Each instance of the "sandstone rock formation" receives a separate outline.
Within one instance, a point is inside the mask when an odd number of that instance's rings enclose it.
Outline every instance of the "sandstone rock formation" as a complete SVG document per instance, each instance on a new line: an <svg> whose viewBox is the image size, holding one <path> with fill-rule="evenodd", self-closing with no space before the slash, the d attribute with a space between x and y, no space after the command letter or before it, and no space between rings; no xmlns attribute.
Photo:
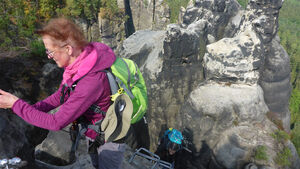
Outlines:
<svg viewBox="0 0 300 169"><path fill-rule="evenodd" d="M155 150L159 136L170 126L182 130L184 134L192 143L189 147L192 151L192 156L186 168L227 169L240 169L250 162L257 164L258 168L277 169L284 167L278 165L275 160L280 152L287 148L291 151L291 165L283 168L297 169L300 165L300 161L294 146L289 140L276 139L272 136L282 129L289 130L289 123L288 99L290 95L289 57L281 46L276 35L278 27L278 13L283 1L255 0L250 0L246 10L242 10L235 0L195 0L195 4L188 6L182 18L181 24L172 24L167 26L165 30L140 30L127 38L116 52L119 56L123 56L135 60L143 73L148 88L149 98L149 108L146 116L148 120L151 146L151 151ZM10 151L6 152L0 149L0 156L10 156L20 152L33 154L33 149L41 140L34 143L30 142L30 137L24 135L25 130L31 133L31 127L24 126L21 120L10 114L1 114L0 122L0 132L7 136L11 136L4 128L10 128L14 131L18 131L16 140L13 136L9 139L16 144L18 137L24 139L15 147L11 146L3 136L0 140L6 144ZM63 167L40 163L45 168L81 168L90 167L90 162L87 155L83 153L76 163ZM53 141L57 138L51 134L38 148L50 152L63 159L65 155L61 152L66 151L65 147L53 152L50 151ZM29 84L22 81L8 85L7 78L0 78L0 84L5 84L4 88L8 89L13 86L11 90L25 97L30 95L15 86L22 84ZM255 159L255 153L259 147L266 147L267 160ZM136 166L127 163L128 158L132 152L128 149L123 166L130 168L136 168L149 165L142 161ZM11 118L19 123L12 127L9 122ZM21 153L22 158L32 161L34 157L27 157ZM272 115L278 123L274 123L269 119ZM46 71L44 75L52 76ZM44 67L50 69L50 65ZM48 84L43 82L38 84Z"/></svg>
<svg viewBox="0 0 300 169"><path fill-rule="evenodd" d="M195 6L188 8L184 17L183 25L175 25L177 24L168 25L167 31L139 31L134 34L124 41L123 46L120 48L119 55L132 58L137 62L144 74L147 83L149 96L149 108L148 115L151 133L152 133L151 141L154 149L157 141L157 135L168 126L178 126L177 118L179 114L179 110L191 91L195 89L199 83L204 80L203 74L204 74L202 61L205 51L206 46L209 42L208 34L217 39L217 31L220 35L229 34L224 31L227 24L222 22L217 22L222 15L220 11L229 11L228 9L239 7L237 2L233 1L222 3L223 7L219 10L215 10L214 4L220 5L219 1L196 1ZM231 21L241 13L237 12L228 12L228 18L222 20Z"/></svg>
<svg viewBox="0 0 300 169"><path fill-rule="evenodd" d="M191 131L190 136L194 144L193 151L193 163L197 166L203 166L207 168L241 168L249 162L255 162L261 167L279 168L275 161L276 155L289 146L291 153L296 151L289 141L280 143L269 135L280 129L289 130L288 99L290 95L289 68L289 60L276 35L278 27L278 13L283 1L250 0L247 10L243 11L235 1L196 0L194 6L187 9L181 25L168 25L166 32L139 31L124 41L121 51L122 56L129 57L137 61L144 73L149 92L149 110L147 116L149 120L149 128L151 135L152 150L154 149L158 139L158 135L168 127L172 127ZM258 161L254 158L255 150L259 146L266 146L269 158L265 161ZM299 158L296 153L292 153L290 169L299 167ZM275 113L277 120L282 120L282 125L273 123L266 117ZM203 58L204 48L206 48L206 52Z"/></svg>
<svg viewBox="0 0 300 169"><path fill-rule="evenodd" d="M160 30L167 27L166 26L170 23L170 14L168 5L162 0L146 0L142 1L138 0L130 0L130 5L132 13L134 24L136 30L142 30L147 29Z"/></svg>
<svg viewBox="0 0 300 169"><path fill-rule="evenodd" d="M142 30L146 29L157 30L165 29L170 22L170 11L168 5L162 0L118 0L117 3L119 10L119 15L112 19L106 18L102 8L99 13L97 21L89 25L86 21L77 18L76 21L79 24L89 41L100 41L112 47L110 48L117 49L125 38L129 36L137 30Z"/></svg>

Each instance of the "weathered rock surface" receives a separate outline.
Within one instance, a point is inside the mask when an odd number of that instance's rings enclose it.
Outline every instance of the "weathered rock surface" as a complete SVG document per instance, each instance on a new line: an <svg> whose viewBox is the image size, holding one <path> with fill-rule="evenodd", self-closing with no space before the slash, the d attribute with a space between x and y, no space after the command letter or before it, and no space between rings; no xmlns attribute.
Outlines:
<svg viewBox="0 0 300 169"><path fill-rule="evenodd" d="M125 40L121 54L123 56L131 56L141 68L144 73L144 77L146 81L148 89L149 105L149 110L147 114L149 121L149 129L151 137L151 145L155 147L157 143L159 133L166 129L167 127L176 125L176 119L177 113L188 93L202 80L201 57L198 57L199 51L199 41L195 41L197 33L187 33L178 28L170 28L169 30L156 32L152 31L138 31L129 38Z"/></svg>
<svg viewBox="0 0 300 169"><path fill-rule="evenodd" d="M208 82L210 83L201 84L197 89L192 92L181 110L181 115L179 119L182 121L181 128L187 128L193 131L192 133L195 146L195 151L198 152L202 149L204 143L211 149L205 151L212 151L218 164L226 168L242 168L251 158L252 152L255 147L261 144L269 144L272 139L270 135L271 131L269 125L275 127L272 123L267 120L265 115L268 110L268 108L263 99L263 91L259 85L249 85L218 83ZM210 160L208 164L202 164L205 166L209 166Z"/></svg>
<svg viewBox="0 0 300 169"><path fill-rule="evenodd" d="M70 156L69 156L72 144L69 133L68 134L69 127L67 127L62 130L57 132L50 131L45 140L35 148L35 155L36 159L44 162L50 164L60 166L68 165L74 162L70 158ZM83 154L87 154L86 144L86 140L81 140L79 143L77 152L79 157L83 155Z"/></svg>
<svg viewBox="0 0 300 169"><path fill-rule="evenodd" d="M245 13L244 13L239 32L241 32L250 27L260 37L262 45L263 52L261 53L263 57L264 65L261 69L260 82L259 82L263 89L265 94L264 93L265 100L271 112L275 113L278 119L282 120L283 128L287 131L289 131L290 125L290 113L288 109L288 101L291 93L290 78L290 71L289 58L287 54L283 49L279 42L279 40L276 36L278 29L278 21L279 9L281 8L283 1L263 1L265 0L257 1L251 0L248 5Z"/></svg>
<svg viewBox="0 0 300 169"><path fill-rule="evenodd" d="M100 41L108 45L113 49L117 49L125 38L129 36L137 30L151 29L152 30L160 30L165 29L170 22L170 11L168 5L162 0L142 0L144 1L136 0L118 0L117 3L119 10L119 15L112 19L105 16L105 12L101 11L104 9L100 9L97 20L93 23L88 23L80 18L75 21L79 24L89 41ZM125 14L129 18L125 19Z"/></svg>
<svg viewBox="0 0 300 169"><path fill-rule="evenodd" d="M147 114L151 146L151 151L155 150L159 135L169 127L174 127L182 130L191 141L192 158L187 168L228 169L242 168L248 163L255 163L260 168L267 168L278 169L283 167L276 164L275 158L284 148L288 148L292 151L291 165L283 168L298 169L300 166L300 161L293 144L289 141L279 141L270 136L282 127L271 122L267 117L268 112L275 113L278 119L282 119L283 127L288 131L289 121L288 100L290 96L289 57L280 45L279 40L276 36L278 25L277 20L282 1L256 0L250 0L246 10L242 10L235 0L196 0L194 5L188 5L182 18L182 24L169 24L166 29L161 31L147 30L138 31L128 38L124 42L117 51L118 55L130 58L136 61L143 73L148 88L149 98L149 108ZM25 140L16 147L6 146L13 149L8 152L0 150L0 154L14 155L18 152L29 152L33 155L33 149L40 141L31 144L32 139L24 134L25 130L21 120L10 114L1 114L0 123L0 132L5 135L0 140L6 144L5 136L11 137L9 141L16 141L21 138ZM68 147L60 148L52 144L57 137L51 135L38 147L65 160ZM18 88L21 84L28 84L28 80L6 83L8 78L0 78L0 87L8 90L11 85L12 91L26 98L31 95ZM83 153L75 163L64 167L55 166L40 163L41 168L86 168L91 167L89 157ZM265 146L268 159L263 161L255 159L255 151L260 146ZM128 164L125 159L123 164L124 168L143 168L152 164L142 161L137 164ZM19 132L17 139L3 129L7 127ZM125 155L126 160L132 153L129 148ZM11 119L18 122L16 126L10 126ZM27 160L32 161L33 157L21 156ZM44 83L37 83L34 85L38 86Z"/></svg>
<svg viewBox="0 0 300 169"><path fill-rule="evenodd" d="M193 140L197 153L201 150L203 143L207 144L214 155L209 163L202 165L210 166L212 161L219 168L242 168L247 162L252 161L264 167L281 168L275 161L277 154L282 151L284 147L288 147L294 152L296 148L290 146L289 142L281 143L269 136L281 127L271 123L266 117L266 113L273 109L278 111L280 106L279 119L283 119L283 125L288 131L289 126L288 111L288 99L290 95L289 70L289 60L285 52L276 38L276 34L278 27L277 19L281 3L277 1L251 1L246 10L241 23L241 29L231 38L224 38L215 43L211 44L207 46L207 52L204 57L204 62L206 82L202 84L190 94L188 101L183 106L181 112L182 116L178 120L182 120L181 128L187 128L192 130ZM253 149L261 145L267 147L268 160L263 163L254 159ZM290 168L299 168L299 159L298 155L293 153L291 164ZM258 88L252 91L258 96L251 95L251 91L246 90L243 86ZM235 92L237 85L241 91ZM275 96L283 98L277 100ZM246 118L241 118L242 113ZM239 108L239 104L243 109ZM196 117L200 117L198 121Z"/></svg>
<svg viewBox="0 0 300 169"><path fill-rule="evenodd" d="M211 44L207 46L207 52L204 58L206 79L210 79L218 81L237 83L253 84L257 83L259 77L259 69L263 63L262 57L260 53L263 52L261 48L260 40L253 31L248 30L238 35L233 38L224 38L215 43Z"/></svg>
<svg viewBox="0 0 300 169"><path fill-rule="evenodd" d="M102 22L95 21L92 23L90 23L83 19L77 18L75 20L76 24L78 24L82 30L84 34L88 41L97 41L99 39L101 31L99 28L100 26L98 25Z"/></svg>
<svg viewBox="0 0 300 169"><path fill-rule="evenodd" d="M27 167L31 169L34 159L34 147L42 142L47 135L47 131L34 127L25 122L21 119L15 115L9 110L0 109L0 159L7 158L11 158L17 156L21 157L25 161L29 163ZM39 82L39 78L41 77L40 70L44 64L42 60L38 60L33 57L19 57L15 58L0 58L0 89L11 92L21 98L23 98L29 102L33 102L37 100L39 96L40 91Z"/></svg>
<svg viewBox="0 0 300 169"><path fill-rule="evenodd" d="M188 7L183 17L183 21L182 26L185 27L200 19L206 20L208 24L207 24L205 32L207 36L208 35L212 36L216 41L224 37L231 37L236 30L238 29L242 15L241 8L239 4L234 0L219 1L215 0L195 0L195 5Z"/></svg>
<svg viewBox="0 0 300 169"><path fill-rule="evenodd" d="M129 57L136 61L143 72L148 87L149 99L149 110L147 115L149 120L149 131L151 131L151 139L152 151L156 148L159 133L163 131L169 126L178 126L176 119L178 116L178 112L190 92L194 90L199 83L203 80L203 69L202 60L205 52L205 48L209 41L208 35L212 36L216 39L221 38L215 35L229 34L222 31L220 27L224 27L239 14L237 10L239 6L236 1L232 1L224 3L219 3L219 1L206 1L205 2L196 1L196 5L187 9L183 19L184 24L180 25L172 24L167 27L166 31L138 31L126 39L118 52L120 56ZM221 17L225 9L229 18L224 18L222 22L218 22L217 16ZM223 4L223 7L219 10L211 6ZM237 9L233 12L230 12L231 7Z"/></svg>
<svg viewBox="0 0 300 169"><path fill-rule="evenodd" d="M196 1L194 6L187 8L182 25L168 25L166 32L156 36L152 31L150 41L142 41L149 33L137 32L126 40L121 48L124 56L137 60L143 71L148 87L150 104L148 114L152 149L154 149L159 134L168 127L174 127L191 131L194 148L194 166L201 165L207 168L240 168L253 161L262 167L280 168L274 161L276 154L288 146L293 153L296 149L287 145L291 143L279 143L270 136L280 126L276 126L267 119L266 114L270 111L280 112L279 119L283 118L283 124L285 128L289 126L287 101L290 95L288 57L276 38L278 13L282 2L274 1L251 1L245 12L241 11L235 1L220 1L207 0L203 1ZM255 161L253 151L260 145L266 146L269 158L266 162ZM299 157L294 153L291 168L299 168ZM202 45L206 46L206 53L203 59L203 66L197 63L202 61L203 51ZM142 46L147 46L147 49L154 48L146 53ZM149 45L158 36L161 40ZM154 50L160 55L152 56ZM204 158L203 153L210 156ZM283 95L282 99L275 99ZM159 44L163 43L163 49Z"/></svg>
<svg viewBox="0 0 300 169"><path fill-rule="evenodd" d="M77 160L74 162L69 162L69 154L71 147L71 143L69 135L66 131L60 131L58 132L49 132L48 136L40 145L36 147L36 155L37 159L35 163L37 168L50 169L89 169L94 168L92 165L91 159L87 152L87 147L86 140L81 140L76 153ZM129 161L133 156L134 152L131 148L127 146L126 149L122 165L122 169L132 169L151 168L154 164L144 158L140 156L135 156L134 160L130 164Z"/></svg>
<svg viewBox="0 0 300 169"><path fill-rule="evenodd" d="M170 22L170 13L168 5L162 0L146 0L142 1L138 0L130 0L130 5L132 13L135 30L142 30L147 29L160 30L166 28L166 27Z"/></svg>
<svg viewBox="0 0 300 169"><path fill-rule="evenodd" d="M99 24L100 36L97 40L101 39L101 43L102 42L108 45L113 49L116 49L120 44L125 37L124 26L124 21L121 20L111 21L109 19L105 18L101 18L99 14Z"/></svg>
<svg viewBox="0 0 300 169"><path fill-rule="evenodd" d="M57 65L52 63L48 63L43 66L41 72L42 70L42 76L39 81L39 87L40 87L42 92L46 92L45 93L46 96L50 95L55 92L58 88L61 81L62 76L63 72L63 69L57 67Z"/></svg>

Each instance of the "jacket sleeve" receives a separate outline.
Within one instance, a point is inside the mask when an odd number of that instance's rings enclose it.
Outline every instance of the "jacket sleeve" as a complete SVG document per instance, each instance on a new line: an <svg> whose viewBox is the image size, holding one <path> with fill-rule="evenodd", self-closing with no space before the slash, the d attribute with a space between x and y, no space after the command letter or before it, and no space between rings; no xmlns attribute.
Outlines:
<svg viewBox="0 0 300 169"><path fill-rule="evenodd" d="M91 105L96 102L99 98L101 99L107 95L109 100L109 95L110 91L108 81L104 72L99 72L85 77L79 81L75 89L71 94L67 101L63 104L61 106L58 111L54 114L48 114L43 111L39 110L33 106L30 105L24 101L20 99L13 105L13 111L19 116L29 123L38 127L50 130L59 130L63 128L75 120L85 112L89 107Z"/></svg>
<svg viewBox="0 0 300 169"><path fill-rule="evenodd" d="M34 104L33 107L38 110L45 112L49 112L49 111L54 109L57 108L60 104L60 94L62 89L62 85L60 85L59 89L54 93L50 96L45 99Z"/></svg>

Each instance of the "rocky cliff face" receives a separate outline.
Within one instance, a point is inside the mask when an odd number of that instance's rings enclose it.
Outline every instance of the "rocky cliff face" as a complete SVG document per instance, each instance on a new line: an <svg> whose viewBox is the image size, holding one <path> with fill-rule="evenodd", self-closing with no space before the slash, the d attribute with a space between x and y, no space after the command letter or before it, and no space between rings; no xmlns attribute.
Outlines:
<svg viewBox="0 0 300 169"><path fill-rule="evenodd" d="M110 19L103 14L103 9L100 9L97 22L93 23L92 25L88 25L84 20L78 19L76 20L84 32L89 41L100 41L104 43L109 45L113 49L117 49L121 44L124 39L129 36L137 30L142 30L146 29L157 30L165 29L170 22L170 11L168 5L162 0L118 0L117 2L119 10L120 10L118 15L120 15Z"/></svg>
<svg viewBox="0 0 300 169"><path fill-rule="evenodd" d="M300 165L300 160L291 141L276 137L281 128L288 131L289 123L288 99L290 95L289 57L281 46L276 35L278 27L278 14L283 1L257 0L250 0L246 10L242 10L235 0L196 0L194 4L188 6L183 15L181 24L172 24L161 30L141 30L136 32L124 41L116 52L120 56L128 57L136 61L143 73L148 88L149 98L149 108L147 114L152 152L156 149L158 138L169 126L181 130L192 143L189 147L192 151L187 168L228 169L242 168L250 162L255 163L259 168L272 169L286 168L297 169ZM32 161L33 157L24 156L24 151L33 154L33 149L41 140L32 143L33 129L19 119L3 110L3 112L0 118L0 131L3 135L0 140L7 146L0 150L0 157L14 156L18 151L27 161ZM0 78L0 88L8 89L13 86L11 91L23 91L15 87L29 82L11 80L6 83L8 78ZM62 157L65 155L59 155L65 148L58 148L57 152L50 151L52 142L57 138L50 134L46 140L38 147ZM291 162L290 166L280 166L276 160L281 152L288 148L292 155L287 159ZM83 154L78 162L65 168L80 168L89 167L90 163ZM264 147L267 159L262 160L255 157L260 147ZM124 168L138 168L142 166L149 165L141 161L135 166L124 161ZM44 75L50 78L53 74L48 70L55 68L50 65L44 67ZM17 133L18 139L12 136L13 131ZM5 136L10 136L11 145ZM63 167L47 166L49 168L61 168ZM34 82L33 84L50 84ZM34 101L36 97L28 97ZM2 64L7 65L7 59ZM128 161L130 153L126 155ZM136 1L130 1L131 5ZM6 128L11 129L9 133ZM27 132L30 136L23 134ZM45 168L45 164L40 164Z"/></svg>
<svg viewBox="0 0 300 169"><path fill-rule="evenodd" d="M132 13L135 29L138 30L150 29L159 30L166 27L170 22L170 14L168 5L162 0L142 0L144 1L136 0L130 0L130 5Z"/></svg>
<svg viewBox="0 0 300 169"><path fill-rule="evenodd" d="M172 24L168 26L167 30L163 31L139 31L134 34L124 41L122 48L119 52L121 56L129 57L137 61L143 72L146 79L150 97L149 99L150 105L148 114L150 122L151 132L153 132L153 136L158 134L168 126L178 126L177 118L179 114L179 110L189 95L200 83L204 81L204 70L202 62L205 51L206 45L213 41L211 39L217 39L215 32L229 23L218 24L219 17L214 17L223 15L218 11L214 12L215 6L213 9L214 1L196 1L195 6L188 8L184 16L183 25ZM235 6L238 10L238 4L234 1L229 1L232 3L223 3L223 10L227 11ZM230 12L230 17L225 19L228 21L238 17L239 13L235 12ZM153 143L158 139L153 137ZM224 35L224 31L219 35Z"/></svg>
<svg viewBox="0 0 300 169"><path fill-rule="evenodd" d="M283 1L250 0L246 10L242 10L236 1L219 1L209 0L199 1L195 0L195 5L187 8L181 25L168 25L166 31L139 31L124 41L120 54L136 60L144 73L149 92L149 110L147 116L149 120L149 129L151 136L152 150L156 146L159 134L168 127L174 127L186 131L190 131L189 136L193 143L193 161L191 165L207 168L241 168L250 162L255 162L259 167L268 168L280 168L275 159L284 148L288 147L293 155L290 159L291 163L290 168L299 168L299 158L290 141L279 141L270 136L280 129L289 130L289 122L288 99L290 95L290 88L289 59L286 53L279 43L279 39L276 35L278 27L278 14ZM265 161L255 160L255 152L259 146L265 147L269 158Z"/></svg>
<svg viewBox="0 0 300 169"><path fill-rule="evenodd" d="M41 72L42 68L45 63L43 59L35 57L28 57L20 56L22 57L10 58L0 58L0 89L11 92L21 98L22 98L31 103L35 102L42 97L50 94L56 86L58 81L57 80L59 70L54 66L51 70L49 66L45 66L43 73ZM9 110L0 109L0 159L7 158L11 158L17 156L28 162L27 168L31 168L34 160L34 148L46 138L48 131L43 130L32 126L25 122L23 120L16 116ZM55 84L55 86L51 86L51 84Z"/></svg>

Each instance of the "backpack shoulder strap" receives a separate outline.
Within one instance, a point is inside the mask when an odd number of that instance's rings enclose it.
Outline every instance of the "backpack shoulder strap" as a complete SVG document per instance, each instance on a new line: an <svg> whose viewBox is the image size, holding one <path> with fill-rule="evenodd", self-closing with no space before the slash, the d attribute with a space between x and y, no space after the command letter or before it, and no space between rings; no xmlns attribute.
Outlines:
<svg viewBox="0 0 300 169"><path fill-rule="evenodd" d="M112 95L113 94L117 93L117 92L119 88L115 79L116 78L113 74L110 68L102 71L105 72L108 78L111 90Z"/></svg>
<svg viewBox="0 0 300 169"><path fill-rule="evenodd" d="M124 83L117 77L116 78L117 83L122 87L120 88L123 88L130 98L133 99L135 98L130 89L128 89Z"/></svg>
<svg viewBox="0 0 300 169"><path fill-rule="evenodd" d="M78 82L83 78L87 75L85 75L75 81L71 86L70 88L66 83L64 84L63 85L61 92L60 100L60 104L63 104L64 102L65 96L67 93L70 97L70 92L75 90L75 86L76 87Z"/></svg>
<svg viewBox="0 0 300 169"><path fill-rule="evenodd" d="M128 65L124 59L122 58L120 58L126 66L128 75L127 82L127 88L126 86L121 79L114 75L111 69L111 68L102 71L106 72L107 76L108 77L111 89L112 98L114 98L114 95L117 94L119 89L122 88L124 88L123 89L131 99L133 99L135 98L130 89L130 79L131 75L130 74L130 70Z"/></svg>

